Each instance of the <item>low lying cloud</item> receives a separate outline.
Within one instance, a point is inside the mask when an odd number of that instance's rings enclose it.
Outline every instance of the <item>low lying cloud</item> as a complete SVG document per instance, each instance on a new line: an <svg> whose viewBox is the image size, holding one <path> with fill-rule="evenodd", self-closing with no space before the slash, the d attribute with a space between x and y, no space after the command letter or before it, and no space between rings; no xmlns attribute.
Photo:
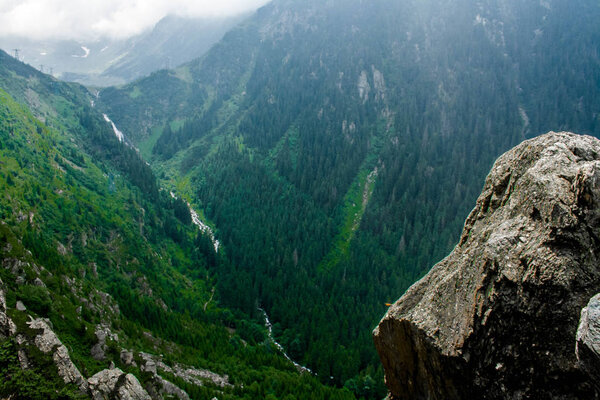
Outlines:
<svg viewBox="0 0 600 400"><path fill-rule="evenodd" d="M118 38L126 38L139 33L152 26L163 17L170 14L193 17L212 17L233 15L254 10L268 2L268 0L96 0L0 0L0 36L20 36L38 40L43 39L93 39L101 37Z"/></svg>

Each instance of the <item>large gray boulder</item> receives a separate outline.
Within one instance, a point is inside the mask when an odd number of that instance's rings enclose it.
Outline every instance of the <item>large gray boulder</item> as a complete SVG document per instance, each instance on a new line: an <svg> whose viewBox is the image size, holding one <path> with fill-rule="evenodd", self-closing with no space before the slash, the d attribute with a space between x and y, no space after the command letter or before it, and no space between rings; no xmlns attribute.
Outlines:
<svg viewBox="0 0 600 400"><path fill-rule="evenodd" d="M590 376L591 380L600 388L600 294L597 294L589 301L586 307L582 310L579 325L577 332L576 345L576 356L582 369L586 371Z"/></svg>
<svg viewBox="0 0 600 400"><path fill-rule="evenodd" d="M392 399L572 399L595 398L599 395L587 375L580 369L575 353L575 338L581 311L591 297L600 290L600 141L592 137L552 132L521 144L499 158L490 172L475 208L468 217L459 243L451 254L414 285L391 307L374 332L374 341L385 370L385 379Z"/></svg>

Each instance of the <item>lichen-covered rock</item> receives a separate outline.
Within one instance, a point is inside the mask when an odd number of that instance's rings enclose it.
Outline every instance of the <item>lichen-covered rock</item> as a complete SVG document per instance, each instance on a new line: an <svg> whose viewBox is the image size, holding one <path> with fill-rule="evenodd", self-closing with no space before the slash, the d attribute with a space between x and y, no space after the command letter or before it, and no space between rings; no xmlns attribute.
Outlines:
<svg viewBox="0 0 600 400"><path fill-rule="evenodd" d="M570 399L593 398L598 395L588 376L579 368L573 347L581 310L600 289L600 141L591 137L552 132L523 143L500 157L489 174L476 206L467 219L460 242L451 254L414 285L391 307L374 332L374 341L385 370L386 383L392 399Z"/></svg>
<svg viewBox="0 0 600 400"><path fill-rule="evenodd" d="M593 297L582 311L576 338L576 351L577 359L580 365L589 375L592 381L600 388L600 293Z"/></svg>
<svg viewBox="0 0 600 400"><path fill-rule="evenodd" d="M86 392L88 387L88 383L77 368L73 363L69 356L67 348L63 345L51 328L48 321L40 318L36 319L32 319L27 323L30 329L39 331L34 340L36 347L44 353L52 353L52 357L57 368L59 376L63 379L65 383L72 383L78 386L82 392Z"/></svg>
<svg viewBox="0 0 600 400"><path fill-rule="evenodd" d="M102 370L93 376L88 380L90 393L94 400L107 400L111 399L122 400L151 400L151 398L141 385L135 376L131 374L126 374L118 368Z"/></svg>

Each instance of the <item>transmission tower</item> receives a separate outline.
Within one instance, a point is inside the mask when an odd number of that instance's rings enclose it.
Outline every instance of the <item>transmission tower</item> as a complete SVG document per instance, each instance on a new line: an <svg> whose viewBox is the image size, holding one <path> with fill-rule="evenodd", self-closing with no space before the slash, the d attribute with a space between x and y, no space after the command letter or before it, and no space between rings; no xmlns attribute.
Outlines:
<svg viewBox="0 0 600 400"><path fill-rule="evenodd" d="M19 57L19 53L20 49L13 49L14 53L14 58L18 60L20 60Z"/></svg>

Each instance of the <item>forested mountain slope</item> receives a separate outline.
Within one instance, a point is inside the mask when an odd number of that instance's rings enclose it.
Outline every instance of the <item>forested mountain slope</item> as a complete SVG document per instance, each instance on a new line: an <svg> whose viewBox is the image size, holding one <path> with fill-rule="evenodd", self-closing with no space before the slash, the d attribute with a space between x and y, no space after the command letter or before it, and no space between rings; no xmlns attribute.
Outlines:
<svg viewBox="0 0 600 400"><path fill-rule="evenodd" d="M134 149L119 140L97 110L90 106L91 96L82 86L62 83L0 52L0 286L0 398L83 398L103 390L97 383L121 370L132 375L117 381L137 382L154 398L232 399L297 398L352 398L351 392L326 387L309 374L300 374L267 338L261 320L249 320L223 307L215 287L214 269L226 268L228 261L215 252L212 242L193 225L187 204L160 188L151 170Z"/></svg>
<svg viewBox="0 0 600 400"><path fill-rule="evenodd" d="M230 264L216 273L219 291L227 304L252 315L261 304L277 323L274 330L291 354L314 368L322 379L360 386L368 374L374 374L378 361L372 347L370 331L385 310L384 303L394 299L455 245L464 219L481 188L486 171L498 155L521 140L553 129L600 135L600 28L600 4L587 1L464 0L454 1L412 0L354 0L310 1L276 0L225 36L205 57L172 71L163 71L121 88L110 88L100 92L100 104L134 141L164 183L191 195L194 203L217 228Z"/></svg>

